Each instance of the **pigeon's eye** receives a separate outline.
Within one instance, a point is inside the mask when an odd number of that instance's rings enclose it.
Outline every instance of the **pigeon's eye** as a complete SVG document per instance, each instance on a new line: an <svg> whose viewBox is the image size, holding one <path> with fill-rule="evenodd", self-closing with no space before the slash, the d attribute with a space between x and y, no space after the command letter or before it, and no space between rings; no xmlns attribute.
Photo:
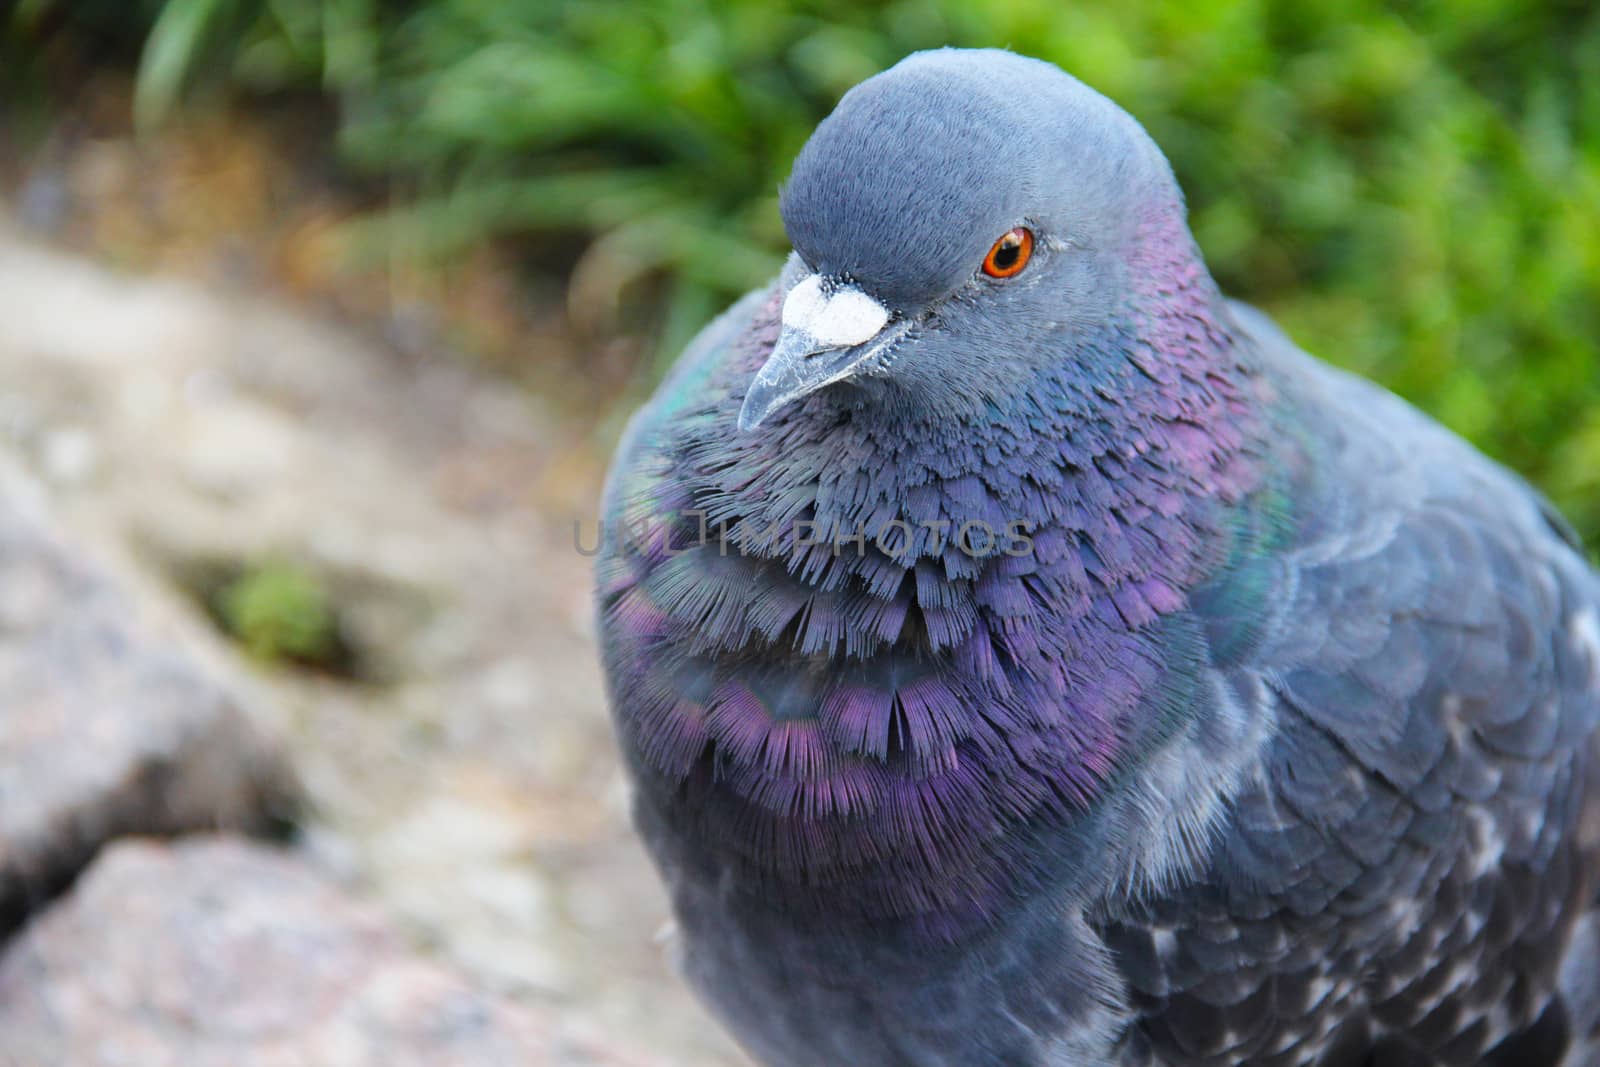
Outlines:
<svg viewBox="0 0 1600 1067"><path fill-rule="evenodd" d="M997 278L1009 278L1021 272L1030 260L1033 244L1033 235L1028 229L1019 227L1008 232L995 242L984 259L982 267L985 274Z"/></svg>

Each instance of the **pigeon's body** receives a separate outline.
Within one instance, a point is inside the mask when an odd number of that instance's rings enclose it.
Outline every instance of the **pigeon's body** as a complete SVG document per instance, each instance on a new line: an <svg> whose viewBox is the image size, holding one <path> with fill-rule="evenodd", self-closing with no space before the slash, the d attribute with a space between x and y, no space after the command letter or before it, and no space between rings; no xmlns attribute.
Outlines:
<svg viewBox="0 0 1600 1067"><path fill-rule="evenodd" d="M1528 487L1389 395L1305 357L1259 314L1220 298L1189 238L1175 185L1132 120L1054 69L1001 53L920 55L853 93L800 157L784 206L799 253L772 289L749 296L705 331L630 430L612 473L599 581L605 660L641 830L673 893L688 976L749 1050L767 1065L1370 1064L1586 1064L1600 1009L1600 928L1589 912L1600 885L1600 766L1591 750L1600 713L1600 585ZM909 153L905 174L961 170L963 145L989 152L1028 132L1012 101L1019 86L1033 105L1068 113L1028 150L1072 157L1059 168L1019 163L1018 190L969 204L966 191L908 198L882 160ZM984 246L1026 224L1035 261L1014 276L975 272ZM943 237L904 234L913 214Z"/></svg>

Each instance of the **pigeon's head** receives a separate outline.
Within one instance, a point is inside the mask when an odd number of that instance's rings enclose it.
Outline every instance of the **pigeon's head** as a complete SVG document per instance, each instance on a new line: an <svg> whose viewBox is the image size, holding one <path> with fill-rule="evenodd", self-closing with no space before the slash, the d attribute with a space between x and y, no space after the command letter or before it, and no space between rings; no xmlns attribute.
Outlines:
<svg viewBox="0 0 1600 1067"><path fill-rule="evenodd" d="M1138 123L1115 104L1050 64L1002 51L939 50L914 55L852 89L804 145L782 194L782 217L796 253L786 271L781 336L746 393L738 424L749 430L791 402L835 383L881 381L936 405L955 397L986 398L1027 381L1042 359L1069 359L1074 339L1093 338L1128 308L1140 242L1189 243L1179 191L1164 156Z"/></svg>

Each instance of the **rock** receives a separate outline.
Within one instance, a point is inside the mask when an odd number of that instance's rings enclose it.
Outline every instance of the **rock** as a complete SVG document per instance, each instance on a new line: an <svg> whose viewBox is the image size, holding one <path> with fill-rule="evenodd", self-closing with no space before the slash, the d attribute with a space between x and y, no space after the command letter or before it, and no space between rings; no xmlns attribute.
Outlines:
<svg viewBox="0 0 1600 1067"><path fill-rule="evenodd" d="M0 1025L7 1063L164 1067L295 1067L307 1064L372 1067L511 1065L645 1067L647 1061L570 1030L551 1016L472 989L465 981L416 956L378 913L357 902L293 853L228 837L190 837L172 845L128 839L109 846L69 895L28 927L0 960Z"/></svg>
<svg viewBox="0 0 1600 1067"><path fill-rule="evenodd" d="M355 332L263 295L114 270L20 237L0 205L0 449L12 448L47 487L53 511L74 530L133 555L146 581L202 593L264 561L287 561L314 576L327 592L359 668L353 680L293 669L226 671L230 693L241 678L287 724L282 732L309 800L301 829L443 959L480 985L540 1003L559 995L564 1015L682 1065L725 1067L746 1062L676 980L652 935L666 918L666 898L630 828L592 637L589 560L573 543L577 519L592 540L600 470L595 427L559 415L560 400L535 396L444 351L398 357ZM496 830L460 834L441 850L397 844L417 832L437 843L463 812L482 812ZM525 339L537 362L564 340L552 332Z"/></svg>
<svg viewBox="0 0 1600 1067"><path fill-rule="evenodd" d="M75 876L104 842L124 833L167 834L214 827L266 829L281 821L293 805L294 785L277 749L245 709L248 700L211 669L175 617L166 617L133 581L68 537L51 521L32 482L0 462L0 726L0 936Z"/></svg>

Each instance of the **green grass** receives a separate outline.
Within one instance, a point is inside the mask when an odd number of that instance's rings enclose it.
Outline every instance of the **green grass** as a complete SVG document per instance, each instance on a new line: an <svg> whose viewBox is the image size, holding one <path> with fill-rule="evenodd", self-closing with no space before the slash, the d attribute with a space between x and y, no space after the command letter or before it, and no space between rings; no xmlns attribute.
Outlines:
<svg viewBox="0 0 1600 1067"><path fill-rule="evenodd" d="M1383 381L1540 483L1600 545L1600 69L1600 9L1587 0L1543 4L1474 0L1038 4L1019 0L905 0L884 4L589 0L582 4L509 0L160 0L123 9L127 32L145 36L138 102L141 121L157 122L191 87L220 84L248 92L318 89L338 101L341 155L352 167L397 178L413 192L402 209L372 223L372 237L443 257L491 235L568 236L577 249L573 298L588 307L629 306L638 295L665 293L661 349L673 352L716 307L774 270L784 247L775 198L790 161L814 124L848 86L915 49L944 44L1008 46L1061 63L1142 119L1170 156L1191 200L1194 228L1223 287L1266 308L1308 349ZM18 27L55 3L27 0Z"/></svg>
<svg viewBox="0 0 1600 1067"><path fill-rule="evenodd" d="M212 609L224 631L256 658L269 663L286 662L333 670L342 656L337 620L327 590L315 576L295 565L281 562L266 562L245 569L216 591Z"/></svg>

